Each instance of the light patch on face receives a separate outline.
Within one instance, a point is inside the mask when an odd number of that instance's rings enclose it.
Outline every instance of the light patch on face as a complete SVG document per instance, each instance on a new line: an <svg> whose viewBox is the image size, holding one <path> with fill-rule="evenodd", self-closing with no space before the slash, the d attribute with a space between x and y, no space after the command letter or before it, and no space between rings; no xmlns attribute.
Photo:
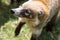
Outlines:
<svg viewBox="0 0 60 40"><path fill-rule="evenodd" d="M37 16L35 19L35 25L37 25L41 22L40 21Z"/></svg>
<svg viewBox="0 0 60 40"><path fill-rule="evenodd" d="M30 18L32 18L32 15L30 15Z"/></svg>
<svg viewBox="0 0 60 40"><path fill-rule="evenodd" d="M26 13L24 14L28 16L30 14Z"/></svg>

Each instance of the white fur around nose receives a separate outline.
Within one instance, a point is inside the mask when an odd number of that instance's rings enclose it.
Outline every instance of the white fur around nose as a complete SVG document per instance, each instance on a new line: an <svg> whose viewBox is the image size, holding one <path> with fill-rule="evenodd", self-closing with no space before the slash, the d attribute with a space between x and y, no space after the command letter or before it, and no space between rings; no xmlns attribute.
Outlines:
<svg viewBox="0 0 60 40"><path fill-rule="evenodd" d="M13 9L12 10L16 13L13 15L19 15L20 13L23 8L21 7Z"/></svg>

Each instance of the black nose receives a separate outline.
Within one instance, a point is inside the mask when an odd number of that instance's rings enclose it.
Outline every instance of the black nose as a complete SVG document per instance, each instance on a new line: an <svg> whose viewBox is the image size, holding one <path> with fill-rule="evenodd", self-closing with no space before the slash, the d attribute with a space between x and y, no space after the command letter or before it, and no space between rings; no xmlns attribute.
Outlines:
<svg viewBox="0 0 60 40"><path fill-rule="evenodd" d="M10 11L12 15L13 14L16 13L12 10Z"/></svg>

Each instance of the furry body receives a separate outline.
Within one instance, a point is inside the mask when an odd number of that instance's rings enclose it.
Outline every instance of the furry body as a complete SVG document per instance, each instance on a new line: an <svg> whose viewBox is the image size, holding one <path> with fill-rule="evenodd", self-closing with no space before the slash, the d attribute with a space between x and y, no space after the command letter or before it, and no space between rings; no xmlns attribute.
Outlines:
<svg viewBox="0 0 60 40"><path fill-rule="evenodd" d="M12 9L15 15L19 16L21 20L20 21L17 27L18 27L18 29L16 27L15 34L17 36L19 33L18 31L20 31L21 28L21 25L20 25L22 21L22 25L24 25L24 23L28 24L30 27L32 32L32 37L31 37L31 40L37 40L38 37L39 37L40 34L40 35L43 29L47 24L49 22L49 24L51 24L52 25L55 21L56 20L57 14L58 14L59 8L60 7L59 4L60 3L60 0L30 0L22 4L22 6L19 7L20 8ZM29 11L27 9L29 9ZM28 14L28 13L30 13ZM17 10L17 11L16 10ZM18 30L19 29L19 30Z"/></svg>

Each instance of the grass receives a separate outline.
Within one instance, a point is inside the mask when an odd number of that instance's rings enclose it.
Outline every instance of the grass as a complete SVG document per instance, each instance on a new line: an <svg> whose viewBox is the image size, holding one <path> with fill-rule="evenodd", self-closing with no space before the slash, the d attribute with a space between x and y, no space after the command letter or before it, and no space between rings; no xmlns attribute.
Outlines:
<svg viewBox="0 0 60 40"><path fill-rule="evenodd" d="M0 9L0 40L29 40L31 36L31 32L28 26L25 24L20 33L17 37L14 37L14 31L16 27L17 23L17 21L15 17L13 17L10 13L9 15L9 10L15 6L16 5L12 5L6 6L8 5L1 4ZM43 29L42 33L39 39L42 40L60 40L60 17L59 17L57 21L55 27L54 25L53 33L48 32L47 33L45 29ZM7 3L5 0L4 3ZM60 16L60 14L58 15ZM14 18L14 19L13 20L13 18Z"/></svg>
<svg viewBox="0 0 60 40"><path fill-rule="evenodd" d="M4 24L5 25L1 27L0 32L0 40L28 40L31 34L30 33L29 29L25 24L24 28L22 28L20 35L18 37L14 37L14 31L16 27L16 24L15 23L17 22L13 21L8 21L8 22Z"/></svg>

